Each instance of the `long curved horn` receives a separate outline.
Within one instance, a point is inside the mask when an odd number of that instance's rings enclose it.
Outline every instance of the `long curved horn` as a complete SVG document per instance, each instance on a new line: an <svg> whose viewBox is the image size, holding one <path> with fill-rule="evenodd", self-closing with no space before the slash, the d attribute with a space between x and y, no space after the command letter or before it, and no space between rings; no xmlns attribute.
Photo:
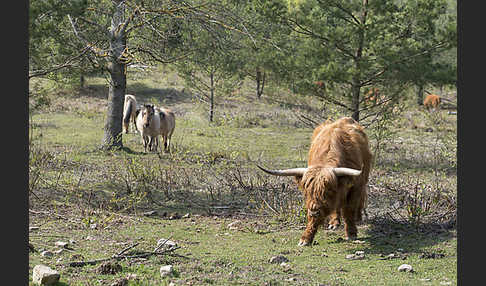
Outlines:
<svg viewBox="0 0 486 286"><path fill-rule="evenodd" d="M333 171L336 176L343 176L347 175L352 176L359 176L361 172L363 171L350 168L339 167L335 167L334 169L333 167Z"/></svg>
<svg viewBox="0 0 486 286"><path fill-rule="evenodd" d="M304 174L307 170L307 168L298 168L279 170L269 170L257 165L257 167L267 173L278 176L303 176Z"/></svg>

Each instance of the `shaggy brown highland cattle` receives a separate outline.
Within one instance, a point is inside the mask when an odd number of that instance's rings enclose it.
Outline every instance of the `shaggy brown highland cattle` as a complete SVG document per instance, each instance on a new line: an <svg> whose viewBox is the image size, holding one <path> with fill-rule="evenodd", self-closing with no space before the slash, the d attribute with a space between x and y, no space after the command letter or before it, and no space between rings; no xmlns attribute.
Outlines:
<svg viewBox="0 0 486 286"><path fill-rule="evenodd" d="M434 94L430 94L426 96L423 103L427 110L428 110L432 109L430 108L437 109L441 101L440 97L438 95Z"/></svg>
<svg viewBox="0 0 486 286"><path fill-rule="evenodd" d="M363 127L351 117L344 117L334 122L328 120L316 127L313 133L309 153L307 168L299 168L280 170L268 170L259 166L257 167L270 174L280 176L294 176L299 189L303 192L305 199L305 206L307 210L307 224L299 242L299 246L311 245L319 225L323 224L327 217L331 216L330 225L335 226L339 221L341 214L344 219L346 239L356 239L357 235L356 221L361 221L362 213L367 201L367 184L371 167L372 155L369 148L368 139Z"/></svg>

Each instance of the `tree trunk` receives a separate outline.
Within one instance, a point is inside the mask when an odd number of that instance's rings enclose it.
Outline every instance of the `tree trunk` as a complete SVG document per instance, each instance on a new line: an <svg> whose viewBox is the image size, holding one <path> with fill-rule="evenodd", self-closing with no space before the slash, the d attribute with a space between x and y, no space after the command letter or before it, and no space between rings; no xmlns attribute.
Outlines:
<svg viewBox="0 0 486 286"><path fill-rule="evenodd" d="M352 116L353 119L359 122L360 115L359 104L360 91L359 80L356 84L356 81L354 82L351 88L352 95L352 99L351 106L353 111Z"/></svg>
<svg viewBox="0 0 486 286"><path fill-rule="evenodd" d="M105 150L118 149L123 148L122 139L122 119L124 99L126 88L126 65L119 60L126 47L126 36L125 32L119 30L120 25L124 22L124 9L125 11L124 3L115 4L115 10L112 19L112 23L110 33L110 63L108 64L108 68L110 75L110 81L108 97L108 102L107 115L104 128L104 136L101 148Z"/></svg>
<svg viewBox="0 0 486 286"><path fill-rule="evenodd" d="M214 72L211 72L210 75L210 110L209 121L212 122L213 122L214 106Z"/></svg>
<svg viewBox="0 0 486 286"><path fill-rule="evenodd" d="M263 93L263 91L265 83L265 71L262 72L260 67L257 67L256 72L256 80L257 86L256 88L257 98L260 99Z"/></svg>
<svg viewBox="0 0 486 286"><path fill-rule="evenodd" d="M363 48L364 44L365 26L367 16L367 12L368 0L363 0L362 4L363 4L361 17L360 22L361 20L361 28L358 35L358 45L354 59L356 71L352 81L351 92L352 94L351 107L353 111L352 116L353 119L359 122L360 115L359 106L360 100L361 78L361 61Z"/></svg>
<svg viewBox="0 0 486 286"><path fill-rule="evenodd" d="M83 88L85 87L85 78L83 74L81 74L80 79L80 87Z"/></svg>
<svg viewBox="0 0 486 286"><path fill-rule="evenodd" d="M419 106L423 105L424 96L423 98L424 91L424 88L422 84L419 84L418 86L417 99L417 103Z"/></svg>

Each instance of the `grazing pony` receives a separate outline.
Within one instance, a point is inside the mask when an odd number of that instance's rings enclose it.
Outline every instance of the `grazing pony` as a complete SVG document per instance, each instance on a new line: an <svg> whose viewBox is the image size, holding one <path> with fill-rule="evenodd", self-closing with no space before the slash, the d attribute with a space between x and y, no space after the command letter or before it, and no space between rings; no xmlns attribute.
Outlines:
<svg viewBox="0 0 486 286"><path fill-rule="evenodd" d="M154 105L150 104L144 104L141 108L137 116L136 122L137 128L140 132L145 153L147 150L147 144L150 151L157 151L158 143L158 137L160 133L160 120L159 113L155 111Z"/></svg>
<svg viewBox="0 0 486 286"><path fill-rule="evenodd" d="M124 99L123 118L122 125L124 133L128 135L129 129L129 125L131 121L135 127L136 128L137 128L136 123L136 116L137 102L135 96L133 95L126 94Z"/></svg>
<svg viewBox="0 0 486 286"><path fill-rule="evenodd" d="M307 210L307 226L300 239L298 246L311 245L319 225L323 224L328 216L331 216L330 224L336 224L342 214L344 219L346 239L356 239L357 235L356 222L361 220L362 212L366 205L367 199L367 193L366 189L371 167L372 156L369 146L368 139L363 127L351 117L344 117L334 122L328 120L316 127L313 133L308 158L308 166L304 168L297 168L281 170L268 170L262 167L257 167L270 174L280 176L294 176L299 189L303 192L305 199L305 206Z"/></svg>
<svg viewBox="0 0 486 286"><path fill-rule="evenodd" d="M429 110L432 108L436 111L441 101L441 99L438 95L434 94L430 94L426 96L423 103L427 110Z"/></svg>
<svg viewBox="0 0 486 286"><path fill-rule="evenodd" d="M158 112L160 119L160 134L162 137L164 145L164 149L165 153L170 151L170 147L171 137L174 131L175 127L175 115L173 111L167 108L160 107L156 107L156 112Z"/></svg>

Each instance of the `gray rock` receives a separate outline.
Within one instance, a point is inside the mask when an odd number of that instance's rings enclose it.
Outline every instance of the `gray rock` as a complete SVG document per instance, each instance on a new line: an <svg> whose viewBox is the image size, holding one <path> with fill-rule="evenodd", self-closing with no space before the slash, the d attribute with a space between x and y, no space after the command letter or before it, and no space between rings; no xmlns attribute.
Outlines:
<svg viewBox="0 0 486 286"><path fill-rule="evenodd" d="M141 215L146 216L152 216L157 214L157 212L152 210L152 211L145 212Z"/></svg>
<svg viewBox="0 0 486 286"><path fill-rule="evenodd" d="M68 242L61 241L57 241L56 243L55 241L55 245L62 248L68 248Z"/></svg>
<svg viewBox="0 0 486 286"><path fill-rule="evenodd" d="M168 248L175 247L177 246L177 243L173 241L163 238L162 238L157 241L157 247L158 247L162 244L164 244L163 248L164 247Z"/></svg>
<svg viewBox="0 0 486 286"><path fill-rule="evenodd" d="M398 267L398 271L403 272L413 272L413 267L411 265L405 264L403 264Z"/></svg>
<svg viewBox="0 0 486 286"><path fill-rule="evenodd" d="M361 260L365 258L365 256L364 251L357 251L353 254L350 254L346 255L346 259L353 260Z"/></svg>
<svg viewBox="0 0 486 286"><path fill-rule="evenodd" d="M33 269L33 282L34 284L43 285L49 285L54 284L58 282L60 278L60 274L56 271L45 265L39 264L40 265L36 265Z"/></svg>
<svg viewBox="0 0 486 286"><path fill-rule="evenodd" d="M161 266L160 269L160 275L163 277L172 275L173 271L173 266L171 265L164 265L166 266Z"/></svg>
<svg viewBox="0 0 486 286"><path fill-rule="evenodd" d="M274 256L269 259L269 263L275 263L280 264L284 262L289 262L289 259L286 257L282 255L278 255L280 256Z"/></svg>
<svg viewBox="0 0 486 286"><path fill-rule="evenodd" d="M46 250L41 252L41 256L46 257L52 257L54 254L50 251Z"/></svg>

